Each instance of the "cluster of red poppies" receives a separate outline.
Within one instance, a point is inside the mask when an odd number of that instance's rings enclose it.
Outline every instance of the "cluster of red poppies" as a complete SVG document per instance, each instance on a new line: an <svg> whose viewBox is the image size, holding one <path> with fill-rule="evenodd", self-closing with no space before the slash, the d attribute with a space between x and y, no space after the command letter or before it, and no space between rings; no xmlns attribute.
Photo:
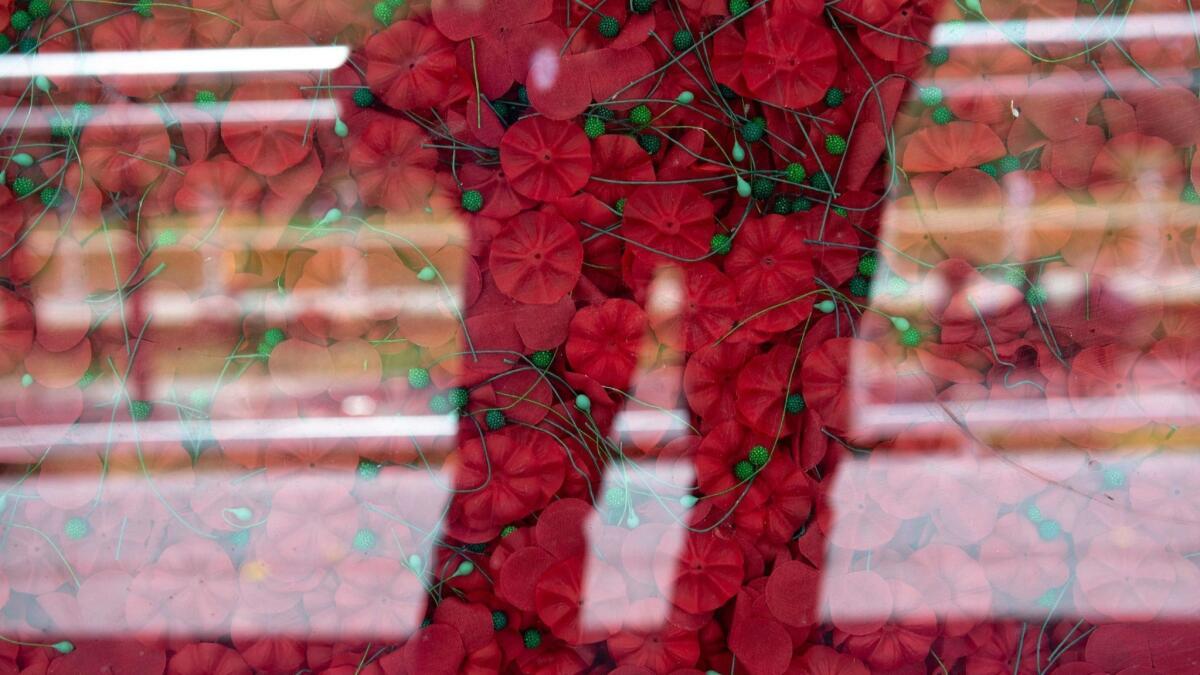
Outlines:
<svg viewBox="0 0 1200 675"><path fill-rule="evenodd" d="M432 0L252 0L133 1L0 0L0 283L0 671L74 673L107 665L114 673L722 672L831 674L1191 672L1196 652L1186 628L1116 623L1185 616L1200 600L1192 527L1200 513L1186 461L1162 451L1196 442L1194 392L1200 387L1193 277L1200 127L1195 40L1161 19L1190 12L1180 1L1127 8L1086 3L975 0L944 8L928 0Z"/></svg>

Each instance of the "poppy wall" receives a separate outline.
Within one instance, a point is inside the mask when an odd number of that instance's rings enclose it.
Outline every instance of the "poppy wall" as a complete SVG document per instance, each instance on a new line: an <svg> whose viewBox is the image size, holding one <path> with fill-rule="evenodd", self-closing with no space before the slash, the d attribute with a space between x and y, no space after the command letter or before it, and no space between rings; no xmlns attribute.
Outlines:
<svg viewBox="0 0 1200 675"><path fill-rule="evenodd" d="M232 0L0 0L0 672L65 674L448 673L1127 675L1200 672L1192 615L1200 602L1193 459L1197 434L1196 272L1199 29L1187 2L813 0Z"/></svg>

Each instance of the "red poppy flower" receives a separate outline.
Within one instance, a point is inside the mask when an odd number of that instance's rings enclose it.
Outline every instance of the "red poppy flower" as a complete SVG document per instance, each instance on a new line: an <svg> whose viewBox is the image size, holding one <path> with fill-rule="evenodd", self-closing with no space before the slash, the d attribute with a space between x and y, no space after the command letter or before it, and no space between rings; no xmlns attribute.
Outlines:
<svg viewBox="0 0 1200 675"><path fill-rule="evenodd" d="M805 241L806 234L780 216L772 215L764 218L747 220L738 233L732 250L725 262L725 271L735 281L749 325L764 331L779 331L795 326L806 316L813 303L812 297L799 297L813 287L813 270L811 253Z"/></svg>
<svg viewBox="0 0 1200 675"><path fill-rule="evenodd" d="M555 442L543 432L527 428L507 427L484 437L467 439L458 450L459 467L454 479L459 491L452 500L448 517L449 526L462 529L461 533L473 541L487 541L504 526L542 508L561 485L564 477L563 455Z"/></svg>
<svg viewBox="0 0 1200 675"><path fill-rule="evenodd" d="M461 636L456 629L451 626L440 624L433 624L422 629L411 637L403 649L404 662L409 673L435 673L449 675L459 672L464 659L467 655Z"/></svg>
<svg viewBox="0 0 1200 675"><path fill-rule="evenodd" d="M861 630L849 631L835 630L834 635L835 644L843 645L848 652L860 658L871 667L883 670L895 668L924 659L938 634L938 630L934 614L917 590L900 581L893 580L885 583L890 601L887 605L891 610L881 617L885 623L874 630L866 632ZM869 604L865 606L870 616L874 616L875 608Z"/></svg>
<svg viewBox="0 0 1200 675"><path fill-rule="evenodd" d="M736 402L738 420L760 434L776 437L788 435L797 429L798 416L787 411L787 400L790 395L800 393L800 350L787 344L778 344L767 353L752 358L737 377Z"/></svg>
<svg viewBox="0 0 1200 675"><path fill-rule="evenodd" d="M506 558L496 580L496 594L515 607L523 611L534 612L536 608L535 601L535 590L539 580L546 571L556 563L555 557L545 550L536 546L526 546L516 550Z"/></svg>
<svg viewBox="0 0 1200 675"><path fill-rule="evenodd" d="M754 352L754 345L726 341L702 348L689 358L684 372L684 391L690 408L709 426L731 419L735 411L736 383L745 363Z"/></svg>
<svg viewBox="0 0 1200 675"><path fill-rule="evenodd" d="M922 548L912 555L905 564L917 566L910 571L906 571L904 578L922 593L925 601L943 623L945 634L955 636L966 634L989 614L992 604L992 589L981 565L957 546L934 544Z"/></svg>
<svg viewBox="0 0 1200 675"><path fill-rule="evenodd" d="M632 301L621 299L611 299L596 307L586 307L577 312L570 325L570 333L566 345L566 355L572 367L604 385L621 388L627 387L636 365L641 344L646 335L647 321L644 311Z"/></svg>
<svg viewBox="0 0 1200 675"><path fill-rule="evenodd" d="M1129 431L1145 424L1147 420L1133 398L1133 386L1129 376L1138 354L1115 345L1102 345L1084 348L1073 360L1068 382L1071 405L1080 419L1097 428L1115 432Z"/></svg>
<svg viewBox="0 0 1200 675"><path fill-rule="evenodd" d="M920 217L933 240L948 257L961 257L972 264L999 262L1007 256L1014 243L1012 235L1003 225L1003 197L1000 185L984 172L976 169L957 169L933 182L914 182L913 188L921 207ZM972 213L971 223L964 223L963 213Z"/></svg>
<svg viewBox="0 0 1200 675"><path fill-rule="evenodd" d="M528 212L519 216L494 238L489 256L489 268L498 288L511 298L520 302L543 305L553 304L563 299L578 281L583 260L583 248L573 229L566 221L556 215L539 212Z"/></svg>
<svg viewBox="0 0 1200 675"><path fill-rule="evenodd" d="M778 10L769 20L764 12L757 12L746 19L746 39L741 68L746 86L755 96L771 103L788 108L803 108L821 99L836 77L839 65L833 34L821 24L801 17L784 17Z"/></svg>
<svg viewBox="0 0 1200 675"><path fill-rule="evenodd" d="M167 666L167 675L250 675L251 669L237 652L227 647L213 643L192 643L184 647L171 658Z"/></svg>
<svg viewBox="0 0 1200 675"><path fill-rule="evenodd" d="M1200 390L1200 356L1190 340L1179 338L1166 338L1155 343L1153 347L1137 361L1132 372L1133 385L1136 389L1136 399L1141 409L1158 421L1166 423L1185 418L1193 408L1193 392Z"/></svg>
<svg viewBox="0 0 1200 675"><path fill-rule="evenodd" d="M641 668L651 672L671 672L694 665L699 656L699 643L693 631L674 625L670 621L662 622L660 628L658 619L668 611L661 599L648 598L631 605L626 615L627 623L623 630L609 638L606 644L609 651L620 666ZM651 629L643 628L648 625L656 627Z"/></svg>
<svg viewBox="0 0 1200 675"><path fill-rule="evenodd" d="M583 555L561 560L545 570L537 582L534 599L538 617L557 636L570 644L581 644L606 639L617 632L624 623L628 600L625 583L619 572L604 562Z"/></svg>
<svg viewBox="0 0 1200 675"><path fill-rule="evenodd" d="M134 577L125 606L129 626L136 631L192 636L199 634L220 634L238 600L237 575L227 555L215 542L194 539L167 547L157 561Z"/></svg>
<svg viewBox="0 0 1200 675"><path fill-rule="evenodd" d="M841 463L838 475L833 479L832 484L823 486L828 506L818 511L818 522L822 530L834 544L850 550L867 550L876 548L888 542L897 534L901 520L883 509L870 493L870 481L866 480L866 463L859 461Z"/></svg>
<svg viewBox="0 0 1200 675"><path fill-rule="evenodd" d="M924 41L929 37L934 21L934 15L941 6L930 0L888 0L887 4L892 6L892 11L888 12L888 18L867 30L860 31L858 37L865 47L881 59L892 62L901 67L914 61L926 54Z"/></svg>
<svg viewBox="0 0 1200 675"><path fill-rule="evenodd" d="M634 190L625 207L621 234L652 251L688 258L697 258L707 252L715 226L712 204L695 188L688 185L643 185Z"/></svg>
<svg viewBox="0 0 1200 675"><path fill-rule="evenodd" d="M866 404L887 404L895 400L897 383L895 367L882 349L873 343L847 338L837 338L827 341L804 359L801 374L806 404L816 410L832 429L845 431L851 429L856 417L853 411Z"/></svg>
<svg viewBox="0 0 1200 675"><path fill-rule="evenodd" d="M389 106L401 110L429 107L443 103L457 77L457 65L452 45L436 30L413 21L403 20L394 23L368 40L365 47L367 61L366 74L368 85Z"/></svg>
<svg viewBox="0 0 1200 675"><path fill-rule="evenodd" d="M1110 344L1133 347L1148 346L1156 340L1153 334L1163 316L1164 308L1161 292L1157 284L1131 273L1122 274L1118 283L1102 274L1089 274L1084 270L1049 264L1043 272L1042 280L1047 288L1062 288L1062 292L1051 292L1043 310L1059 340L1068 339L1083 347Z"/></svg>
<svg viewBox="0 0 1200 675"><path fill-rule="evenodd" d="M259 209L262 190L261 178L226 156L222 155L209 160L200 161L189 165L181 184L174 196L175 207L183 213L196 214L203 217L197 225L197 231L202 232L209 230L219 215L221 227L250 225L243 218L256 217Z"/></svg>
<svg viewBox="0 0 1200 675"><path fill-rule="evenodd" d="M979 559L987 576L997 590L1002 591L1022 601L1032 601L1047 590L1062 585L1068 578L1067 554L1068 544L1062 537L1044 541L1039 535L1038 527L1026 519L1019 513L1010 513L999 518L992 534L981 543Z"/></svg>
<svg viewBox="0 0 1200 675"><path fill-rule="evenodd" d="M1089 192L1099 202L1157 203L1172 200L1179 194L1184 182L1182 159L1170 143L1160 138L1133 133L1129 133L1110 138L1095 159L1088 185Z"/></svg>
<svg viewBox="0 0 1200 675"><path fill-rule="evenodd" d="M1079 591L1093 610L1113 619L1133 621L1148 620L1156 616L1174 589L1177 574L1163 546L1147 537L1131 533L1115 533L1091 541L1086 554L1078 562L1075 573L1079 584Z"/></svg>
<svg viewBox="0 0 1200 675"><path fill-rule="evenodd" d="M151 119L146 119L146 113L136 113L133 106L115 105L109 107L86 126L80 137L80 158L87 176L103 189L110 192L135 191L144 188L160 176L168 165L170 140L164 127L156 115Z"/></svg>
<svg viewBox="0 0 1200 675"><path fill-rule="evenodd" d="M431 3L433 23L446 37L459 43L458 58L461 69L470 70L474 64L482 94L492 99L502 97L515 82L525 83L533 55L543 49L558 50L566 39L561 26L545 20L552 10L552 3L546 0L530 3L490 3L480 6L458 0L446 0Z"/></svg>
<svg viewBox="0 0 1200 675"><path fill-rule="evenodd" d="M786 671L793 652L793 640L791 635L781 623L775 620L766 607L761 592L762 586L758 584L741 589L738 594L729 629L727 641L729 650L735 658L753 672L768 675L781 675Z"/></svg>
<svg viewBox="0 0 1200 675"><path fill-rule="evenodd" d="M1035 675L1039 672L1038 655L1046 653L1049 648L1049 636L1041 632L1024 630L1014 621L984 623L974 629L967 637L965 666L973 673L984 675Z"/></svg>
<svg viewBox="0 0 1200 675"><path fill-rule="evenodd" d="M655 170L651 155L645 152L632 136L610 134L594 139L592 146L592 166L591 177L586 187L587 190L606 203L613 204L622 197L628 197L640 183L652 183L655 179Z"/></svg>
<svg viewBox="0 0 1200 675"><path fill-rule="evenodd" d="M348 164L364 204L368 206L380 206L400 214L410 213L423 206L433 188L437 154L434 149L423 147L429 140L416 125L405 120L380 116L372 119L351 146L348 158Z"/></svg>
<svg viewBox="0 0 1200 675"><path fill-rule="evenodd" d="M461 360L462 365L470 372L463 377L463 384L472 384L489 375L507 371L511 368L506 356L499 358L486 352L493 351L503 354L526 353L557 348L567 339L570 321L574 315L574 303L568 295L552 305L536 305L517 302L500 291L490 274L484 274L481 295L469 311L466 320L467 333L476 352Z"/></svg>
<svg viewBox="0 0 1200 675"><path fill-rule="evenodd" d="M541 117L527 117L514 124L505 132L499 147L501 165L513 188L517 193L535 200L551 200L571 196L585 185L592 172L591 146L585 134L577 125Z"/></svg>
<svg viewBox="0 0 1200 675"><path fill-rule="evenodd" d="M955 121L948 124L922 128L911 136L904 148L901 163L906 172L944 172L962 168L973 168L985 163L998 159L1006 154L1006 149L1000 138L985 124Z"/></svg>
<svg viewBox="0 0 1200 675"><path fill-rule="evenodd" d="M10 590L35 595L56 590L72 577L57 555L50 541L38 531L28 526L10 526L5 527L2 548L6 562L5 572Z"/></svg>
<svg viewBox="0 0 1200 675"><path fill-rule="evenodd" d="M799 561L788 561L775 567L768 579L764 594L767 605L772 615L782 623L797 628L806 628L816 624L819 619L819 609L818 596L821 585L821 571Z"/></svg>
<svg viewBox="0 0 1200 675"><path fill-rule="evenodd" d="M720 539L710 533L692 533L687 536L682 550L676 550L675 541L664 541L657 549L654 562L655 578L660 592L683 611L694 613L711 611L719 607L735 595L743 578L743 555L740 547L731 541Z"/></svg>
<svg viewBox="0 0 1200 675"><path fill-rule="evenodd" d="M399 561L380 557L349 558L337 567L340 582L334 598L340 621L338 630L343 639L355 641L397 637L411 634L418 627L425 608L426 591L418 572L403 567Z"/></svg>
<svg viewBox="0 0 1200 675"><path fill-rule="evenodd" d="M534 108L551 119L569 120L583 112L591 101L603 102L620 92L620 98L630 102L612 102L611 106L619 108L632 107L633 101L646 96L653 84L646 75L655 67L653 59L645 47L619 48L615 46L558 56L555 50L543 50L530 60L527 84L530 101Z"/></svg>
<svg viewBox="0 0 1200 675"><path fill-rule="evenodd" d="M933 319L941 328L941 343L946 344L965 342L986 347L989 338L996 343L1012 341L1028 330L1032 322L1023 294L1013 286L984 278L964 259L951 259L938 264L927 277L930 283L923 284L925 307ZM952 239L958 237L955 233L950 235Z"/></svg>
<svg viewBox="0 0 1200 675"><path fill-rule="evenodd" d="M282 558L318 568L341 559L350 549L357 523L358 505L343 486L332 486L319 481L299 481L280 486L273 497L266 525L266 534L271 546Z"/></svg>
<svg viewBox="0 0 1200 675"><path fill-rule="evenodd" d="M661 268L651 294L650 320L655 334L659 341L680 351L695 351L711 343L728 332L734 324L738 306L736 292L733 282L710 263L697 263L686 268Z"/></svg>
<svg viewBox="0 0 1200 675"><path fill-rule="evenodd" d="M1196 475L1186 469L1183 463L1170 455L1145 461L1130 475L1129 494L1130 505L1135 513L1142 514L1139 526L1155 534L1157 538L1168 543L1186 548L1191 545L1187 540L1191 528L1190 523L1200 516L1200 501L1197 497Z"/></svg>
<svg viewBox="0 0 1200 675"><path fill-rule="evenodd" d="M241 106L246 112L236 121L226 121L221 124L222 138L234 160L263 176L275 176L301 163L313 150L314 134L308 121L313 103L304 94L298 85L285 82L263 82L239 86L230 97L230 102Z"/></svg>

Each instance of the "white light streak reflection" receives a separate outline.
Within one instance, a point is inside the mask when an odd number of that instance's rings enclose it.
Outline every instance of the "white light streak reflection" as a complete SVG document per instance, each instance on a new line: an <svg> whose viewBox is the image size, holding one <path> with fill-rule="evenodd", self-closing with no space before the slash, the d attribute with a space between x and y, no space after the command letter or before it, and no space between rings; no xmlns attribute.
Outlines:
<svg viewBox="0 0 1200 675"><path fill-rule="evenodd" d="M135 51L105 51L78 53L15 54L0 56L0 79L26 79L37 77L187 74L196 73L259 73L333 70L344 64L350 54L347 46L303 46L296 47L236 48Z"/></svg>

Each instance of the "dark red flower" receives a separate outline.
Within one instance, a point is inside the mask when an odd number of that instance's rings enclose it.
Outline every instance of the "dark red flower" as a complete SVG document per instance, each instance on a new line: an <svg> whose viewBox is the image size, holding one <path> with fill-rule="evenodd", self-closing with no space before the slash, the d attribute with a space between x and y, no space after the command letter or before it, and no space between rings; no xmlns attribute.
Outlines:
<svg viewBox="0 0 1200 675"><path fill-rule="evenodd" d="M743 556L740 547L730 541L719 539L711 533L705 534L692 533L687 536L682 550L676 550L675 542L665 540L655 553L655 576L660 592L676 606L686 612L696 613L714 610L722 605L736 594L743 578Z"/></svg>
<svg viewBox="0 0 1200 675"><path fill-rule="evenodd" d="M170 140L160 119L150 111L128 105L114 105L109 107L86 126L79 140L79 156L86 175L105 191L114 192L141 190L149 185L165 171L169 158Z"/></svg>
<svg viewBox="0 0 1200 675"><path fill-rule="evenodd" d="M562 454L554 440L545 433L534 429L510 426L482 437L467 439L457 451L458 468L454 480L459 492L451 501L447 525L462 538L474 541L487 541L503 527L543 507L562 483L564 476L564 464Z"/></svg>
<svg viewBox="0 0 1200 675"><path fill-rule="evenodd" d="M619 572L608 564L585 556L576 556L560 560L540 574L535 589L534 603L539 619L557 636L570 644L581 644L606 639L617 632L624 622L628 600L624 581Z"/></svg>
<svg viewBox="0 0 1200 675"><path fill-rule="evenodd" d="M706 252L715 227L712 204L695 188L688 185L643 185L634 190L625 207L621 233L632 241L645 247L650 251L688 258L698 258Z"/></svg>
<svg viewBox="0 0 1200 675"><path fill-rule="evenodd" d="M583 261L583 249L572 227L559 216L540 212L527 212L517 217L500 233L494 238L488 260L490 271L498 288L511 298L520 302L542 305L550 305L562 300L578 281Z"/></svg>
<svg viewBox="0 0 1200 675"><path fill-rule="evenodd" d="M541 201L567 197L575 193L587 183L592 171L591 147L585 134L577 125L540 117L527 117L514 124L505 133L499 146L501 166L514 190L525 197Z"/></svg>
<svg viewBox="0 0 1200 675"><path fill-rule="evenodd" d="M570 325L570 335L566 344L566 353L572 367L605 385L621 388L627 387L638 361L638 354L647 334L647 321L644 311L635 303L622 299L611 299L596 307L586 307L577 312Z"/></svg>
<svg viewBox="0 0 1200 675"><path fill-rule="evenodd" d="M424 206L433 188L437 154L435 150L426 147L428 137L413 123L396 118L379 116L371 119L351 147L348 157L348 165L358 187L360 196L365 206L380 206L400 214L408 214Z"/></svg>
<svg viewBox="0 0 1200 675"><path fill-rule="evenodd" d="M401 110L429 107L442 104L457 76L457 65L452 45L436 30L413 21L403 20L395 22L384 30L372 36L366 43L366 78L371 89L389 106Z"/></svg>
<svg viewBox="0 0 1200 675"><path fill-rule="evenodd" d="M839 67L833 34L822 24L800 17L790 17L780 10L768 19L766 12L759 11L746 18L745 47L742 58L741 70L747 89L756 96L770 103L789 108L803 108L821 99L834 80Z"/></svg>

